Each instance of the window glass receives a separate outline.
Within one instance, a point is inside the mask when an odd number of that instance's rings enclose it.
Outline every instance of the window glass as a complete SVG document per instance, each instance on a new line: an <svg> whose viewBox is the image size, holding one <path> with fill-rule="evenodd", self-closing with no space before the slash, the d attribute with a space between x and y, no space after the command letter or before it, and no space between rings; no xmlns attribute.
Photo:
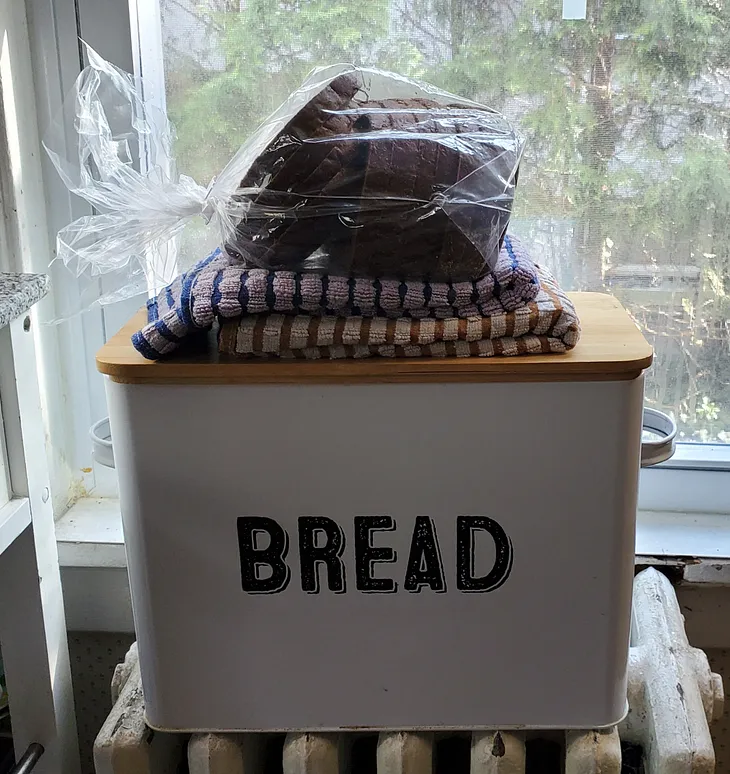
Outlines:
<svg viewBox="0 0 730 774"><path fill-rule="evenodd" d="M612 292L627 306L655 348L657 360L647 379L647 402L676 416L683 441L730 444L730 8L713 0L588 0L585 20L564 20L559 0L161 0L167 111L177 127L176 153L180 170L204 184L220 170L255 126L294 89L313 66L343 61L378 66L418 77L501 110L520 125L530 141L520 172L513 231L526 238L536 260L549 266L566 288ZM183 248L191 261L205 245L190 232Z"/></svg>

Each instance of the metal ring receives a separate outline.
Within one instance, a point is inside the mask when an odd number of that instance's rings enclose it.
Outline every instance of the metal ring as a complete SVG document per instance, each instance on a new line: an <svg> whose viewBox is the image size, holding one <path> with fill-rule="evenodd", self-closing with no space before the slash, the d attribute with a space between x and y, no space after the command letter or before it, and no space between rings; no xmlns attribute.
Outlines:
<svg viewBox="0 0 730 774"><path fill-rule="evenodd" d="M677 426L675 422L669 415L652 408L644 408L643 413L642 430L651 432L661 437L657 439L647 440L642 440L641 447L641 467L652 466L665 461L672 457L675 451L675 440L677 432Z"/></svg>

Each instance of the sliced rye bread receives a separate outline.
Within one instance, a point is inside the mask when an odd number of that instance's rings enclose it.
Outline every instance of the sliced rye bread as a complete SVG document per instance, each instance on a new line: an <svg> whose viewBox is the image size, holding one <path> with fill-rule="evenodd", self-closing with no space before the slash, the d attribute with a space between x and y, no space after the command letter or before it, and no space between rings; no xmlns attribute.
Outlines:
<svg viewBox="0 0 730 774"><path fill-rule="evenodd" d="M511 196L503 193L516 183L517 155L508 143L504 147L494 129L494 114L486 110L443 105L421 98L355 102L358 83L353 76L340 76L314 98L287 125L245 175L240 186L266 186L253 200L249 217L238 226L235 243L226 249L258 265L275 269L299 269L320 246L329 256L331 270L359 276L397 276L459 281L483 276L501 247L511 210ZM495 208L493 198L504 199Z"/></svg>

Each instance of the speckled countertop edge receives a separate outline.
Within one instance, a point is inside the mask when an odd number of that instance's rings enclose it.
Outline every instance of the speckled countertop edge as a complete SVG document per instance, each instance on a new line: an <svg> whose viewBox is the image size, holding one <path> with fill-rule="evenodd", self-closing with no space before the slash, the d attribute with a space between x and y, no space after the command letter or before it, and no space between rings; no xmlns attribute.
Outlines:
<svg viewBox="0 0 730 774"><path fill-rule="evenodd" d="M0 327L7 325L10 321L22 315L39 300L45 296L48 290L48 279L46 275L40 274L31 274L0 272Z"/></svg>

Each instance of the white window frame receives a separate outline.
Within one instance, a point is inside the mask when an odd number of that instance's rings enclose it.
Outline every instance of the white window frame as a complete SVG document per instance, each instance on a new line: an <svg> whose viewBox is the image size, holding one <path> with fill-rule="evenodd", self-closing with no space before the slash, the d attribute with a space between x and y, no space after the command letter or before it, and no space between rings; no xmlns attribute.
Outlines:
<svg viewBox="0 0 730 774"><path fill-rule="evenodd" d="M639 508L644 510L695 513L730 514L730 445L678 444L676 452L672 459L656 467L642 470L639 497Z"/></svg>
<svg viewBox="0 0 730 774"><path fill-rule="evenodd" d="M79 72L78 33L104 57L138 76L142 75L160 107L164 108L164 73L160 56L162 45L159 0L27 0L35 72L42 75L37 82L39 126L47 126ZM65 412L70 402L74 407L73 416L66 429L68 433L66 457L70 462L70 478L65 484L84 493L114 495L114 484L98 472L80 474L81 469L92 468L88 428L105 413L106 405L101 378L96 374L93 355L106 337L120 327L139 304L138 300L95 311L62 326L58 333L63 357L68 357L64 387L59 393L48 395L51 411ZM639 500L639 509L679 513L699 513L730 514L730 446L681 444L672 460L655 468L642 470ZM43 159L49 210L49 237L55 244L55 232L71 219L88 212L88 207L68 194L49 162ZM72 292L72 282L63 292Z"/></svg>
<svg viewBox="0 0 730 774"><path fill-rule="evenodd" d="M46 396L50 423L50 444L54 451L51 474L55 513L60 516L70 502L93 493L110 496L116 494L115 478L94 467L89 436L90 425L107 414L103 379L95 367L95 354L109 335L114 334L139 306L141 302L137 299L84 313L59 325L46 327L43 334L56 342L41 353L42 368L50 375ZM132 65L127 1L108 0L25 0L35 83L37 121L41 135L59 115L65 95L69 92L81 69L80 35L103 56L129 71ZM52 246L37 258L36 271L46 271L53 255L57 231L71 221L92 212L87 204L68 192L47 156L43 151L40 155L46 198L48 244ZM52 290L68 299L79 295L71 275Z"/></svg>

